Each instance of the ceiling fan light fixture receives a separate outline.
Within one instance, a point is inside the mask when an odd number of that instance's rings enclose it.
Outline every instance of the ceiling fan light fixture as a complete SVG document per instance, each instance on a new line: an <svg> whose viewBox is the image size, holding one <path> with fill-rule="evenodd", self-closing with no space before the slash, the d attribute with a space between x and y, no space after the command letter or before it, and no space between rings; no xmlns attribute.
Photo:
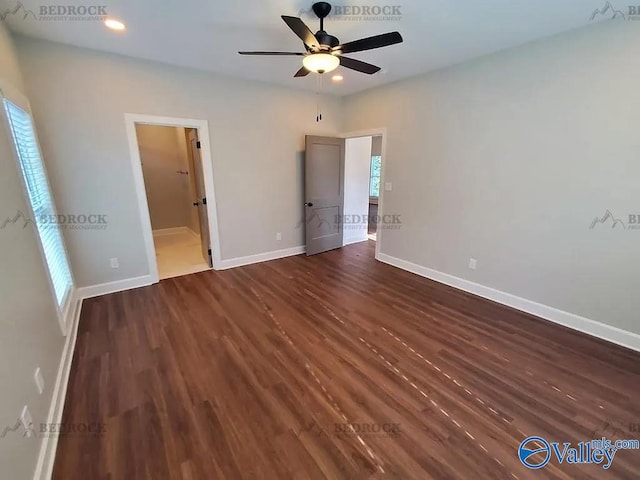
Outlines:
<svg viewBox="0 0 640 480"><path fill-rule="evenodd" d="M303 57L303 65L307 70L318 73L326 73L334 70L340 65L340 59L334 55L326 53L313 53Z"/></svg>

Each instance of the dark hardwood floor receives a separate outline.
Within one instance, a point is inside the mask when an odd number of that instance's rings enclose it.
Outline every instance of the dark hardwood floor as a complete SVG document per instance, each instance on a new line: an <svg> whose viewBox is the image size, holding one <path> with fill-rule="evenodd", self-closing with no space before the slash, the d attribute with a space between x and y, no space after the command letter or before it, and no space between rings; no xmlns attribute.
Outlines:
<svg viewBox="0 0 640 480"><path fill-rule="evenodd" d="M538 471L527 470L517 458L518 445L525 437L536 434L550 441L578 442L606 436L611 439L637 438L629 424L640 424L640 355L374 261L372 241L309 258L300 256L219 272L207 272L164 281L157 285L89 300L84 303L64 414L64 423L103 424L103 432L95 435L67 434L60 437L54 479L333 479L542 479L637 479L640 474L640 451L619 451L609 471L597 465L549 465Z"/></svg>

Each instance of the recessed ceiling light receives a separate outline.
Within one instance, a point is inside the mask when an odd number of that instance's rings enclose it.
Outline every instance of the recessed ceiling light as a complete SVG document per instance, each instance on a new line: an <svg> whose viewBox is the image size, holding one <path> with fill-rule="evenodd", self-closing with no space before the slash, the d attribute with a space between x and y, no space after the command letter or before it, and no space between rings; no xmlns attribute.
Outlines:
<svg viewBox="0 0 640 480"><path fill-rule="evenodd" d="M332 78L333 81L335 82L339 82L343 80L343 76L341 75L334 75Z"/></svg>
<svg viewBox="0 0 640 480"><path fill-rule="evenodd" d="M117 20L113 19L106 19L104 23L109 29L120 31L125 30L125 24Z"/></svg>

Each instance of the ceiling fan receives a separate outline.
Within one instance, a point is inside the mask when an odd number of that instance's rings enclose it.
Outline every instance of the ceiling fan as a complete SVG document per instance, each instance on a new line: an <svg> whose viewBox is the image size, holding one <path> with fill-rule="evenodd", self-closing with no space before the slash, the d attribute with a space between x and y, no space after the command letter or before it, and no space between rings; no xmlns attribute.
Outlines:
<svg viewBox="0 0 640 480"><path fill-rule="evenodd" d="M379 71L380 67L365 62L342 56L347 54L374 49L401 43L403 39L399 32L393 32L374 36L342 44L336 37L328 34L324 29L324 20L329 14L332 7L328 2L318 2L312 5L313 11L320 20L320 30L314 34L299 17L282 16L283 20L302 41L306 49L305 53L289 52L243 51L237 53L244 55L291 56L302 56L303 65L293 77L303 77L312 72L323 74L336 69L339 65L366 74L374 74Z"/></svg>

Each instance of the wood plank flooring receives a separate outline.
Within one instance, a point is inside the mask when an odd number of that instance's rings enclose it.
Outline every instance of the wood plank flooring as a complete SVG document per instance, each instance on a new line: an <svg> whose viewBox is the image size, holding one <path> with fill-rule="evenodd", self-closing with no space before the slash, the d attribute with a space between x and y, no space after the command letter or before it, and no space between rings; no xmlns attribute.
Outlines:
<svg viewBox="0 0 640 480"><path fill-rule="evenodd" d="M610 471L596 465L583 466L551 463L540 471L527 470L517 458L518 445L526 436L539 435L551 441L578 442L606 436L611 439L639 437L629 429L640 422L640 355L374 261L372 241L309 258L300 256L219 272L212 271L163 281L157 285L84 301L64 414L64 424L102 424L104 432L96 435L65 434L59 440L54 479L151 479L542 479L637 479L640 474L640 451L618 451Z"/></svg>

